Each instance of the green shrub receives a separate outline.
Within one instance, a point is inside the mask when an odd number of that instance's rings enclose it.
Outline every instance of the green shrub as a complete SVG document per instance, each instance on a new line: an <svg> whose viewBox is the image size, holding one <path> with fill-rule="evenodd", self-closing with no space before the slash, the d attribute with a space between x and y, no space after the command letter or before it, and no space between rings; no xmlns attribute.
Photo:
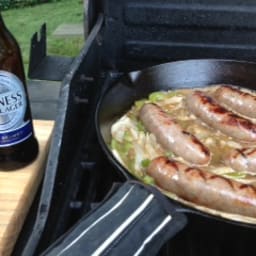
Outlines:
<svg viewBox="0 0 256 256"><path fill-rule="evenodd" d="M28 6L33 6L37 4L46 3L61 1L62 0L0 0L0 11L15 8L22 8Z"/></svg>

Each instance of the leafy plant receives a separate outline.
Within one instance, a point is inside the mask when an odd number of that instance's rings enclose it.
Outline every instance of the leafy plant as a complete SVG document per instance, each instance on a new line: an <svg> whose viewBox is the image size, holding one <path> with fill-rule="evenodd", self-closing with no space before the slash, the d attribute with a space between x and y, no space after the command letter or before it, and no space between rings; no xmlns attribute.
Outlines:
<svg viewBox="0 0 256 256"><path fill-rule="evenodd" d="M60 1L62 0L1 0L0 3L0 10L6 10L14 8L22 8L28 6L32 6L43 3L47 3Z"/></svg>

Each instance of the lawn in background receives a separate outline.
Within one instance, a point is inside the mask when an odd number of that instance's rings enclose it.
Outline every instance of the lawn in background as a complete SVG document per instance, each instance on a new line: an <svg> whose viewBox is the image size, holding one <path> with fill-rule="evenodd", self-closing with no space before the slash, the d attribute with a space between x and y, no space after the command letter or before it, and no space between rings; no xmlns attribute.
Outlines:
<svg viewBox="0 0 256 256"><path fill-rule="evenodd" d="M55 29L62 23L83 23L83 0L61 0L60 2L56 2L38 5L36 6L19 9L14 9L6 11L1 11L6 25L13 34L19 43L22 52L24 65L27 73L29 60L30 44L30 40L33 34L38 31L43 23L46 23L47 27L47 51L49 55L76 56L81 49L84 42L83 37L75 38L69 38L57 39L52 35Z"/></svg>

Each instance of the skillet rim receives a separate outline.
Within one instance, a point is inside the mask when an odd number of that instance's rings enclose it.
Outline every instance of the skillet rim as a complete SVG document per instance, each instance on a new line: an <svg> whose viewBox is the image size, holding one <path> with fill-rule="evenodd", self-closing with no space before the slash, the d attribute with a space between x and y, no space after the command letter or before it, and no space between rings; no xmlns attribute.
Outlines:
<svg viewBox="0 0 256 256"><path fill-rule="evenodd" d="M226 63L247 65L254 66L256 71L256 62L243 60L229 59L216 59L212 58L210 59L193 59L181 60L163 63L156 65L147 67L140 70L135 70L128 73L124 73L121 77L105 90L98 100L95 111L95 116L94 120L96 129L97 138L100 145L103 150L105 155L110 162L114 169L121 173L126 180L136 180L144 184L143 181L139 180L136 176L131 174L115 157L109 148L102 134L101 130L100 117L100 113L103 109L102 105L105 99L115 87L118 83L119 80L128 75L139 73L143 73L153 71L163 66L176 65L193 62L197 62L201 64L204 62L213 64L214 63ZM242 222L244 221L236 220L206 212L204 211L185 204L179 201L169 197L160 190L163 195L169 199L174 206L177 212L181 212L190 214L194 214L208 219L212 219L234 225L252 229L256 229L256 223ZM228 214L228 213L216 210L213 208L209 208L221 213ZM170 88L171 90L175 88ZM160 188L156 186L156 188Z"/></svg>

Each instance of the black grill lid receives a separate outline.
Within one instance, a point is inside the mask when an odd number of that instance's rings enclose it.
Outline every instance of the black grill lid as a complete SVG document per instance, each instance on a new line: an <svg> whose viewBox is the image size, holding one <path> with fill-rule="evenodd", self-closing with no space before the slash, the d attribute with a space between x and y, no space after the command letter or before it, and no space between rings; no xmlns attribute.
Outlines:
<svg viewBox="0 0 256 256"><path fill-rule="evenodd" d="M220 1L222 0L210 0L206 1L200 0L193 1L189 0L143 0L139 1L133 0L108 0L104 1L90 1L89 22L91 25L98 12L103 12L105 20L104 30L102 34L104 46L105 63L107 67L116 68L122 67L127 68L127 63L132 67L140 62L146 62L152 64L168 61L184 59L207 58L220 58L249 60L254 61L256 58L256 2L251 0L244 1L236 0Z"/></svg>

